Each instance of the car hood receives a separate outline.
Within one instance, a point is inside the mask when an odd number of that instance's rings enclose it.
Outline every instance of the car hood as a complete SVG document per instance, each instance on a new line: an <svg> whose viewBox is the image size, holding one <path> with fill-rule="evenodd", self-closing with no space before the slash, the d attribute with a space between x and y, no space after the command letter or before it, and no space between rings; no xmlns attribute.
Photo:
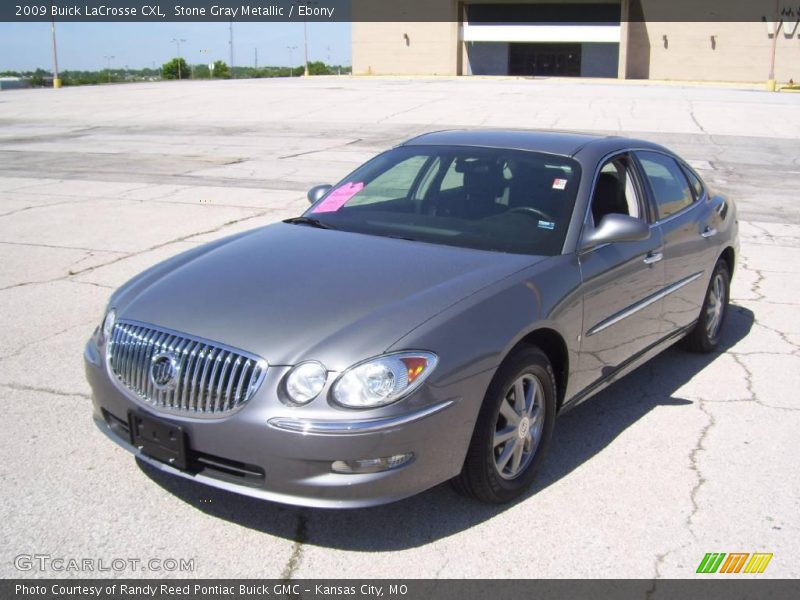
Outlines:
<svg viewBox="0 0 800 600"><path fill-rule="evenodd" d="M482 251L279 223L195 249L161 264L124 285L113 299L119 318L144 322L212 340L258 354L274 365L291 365L304 360L318 360L333 370L340 370L364 358L381 353L415 327L478 290L543 259L538 257Z"/></svg>

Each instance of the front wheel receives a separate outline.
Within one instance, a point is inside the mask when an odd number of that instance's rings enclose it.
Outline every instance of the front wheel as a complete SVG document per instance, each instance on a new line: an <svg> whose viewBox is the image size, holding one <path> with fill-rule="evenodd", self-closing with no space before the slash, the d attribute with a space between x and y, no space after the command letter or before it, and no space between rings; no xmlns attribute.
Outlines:
<svg viewBox="0 0 800 600"><path fill-rule="evenodd" d="M555 421L556 393L555 379L550 361L539 348L529 346L516 351L502 364L489 387L482 405L462 471L453 483L459 492L484 502L497 504L511 501L526 491L534 479L548 449Z"/></svg>
<svg viewBox="0 0 800 600"><path fill-rule="evenodd" d="M695 326L684 339L683 346L690 351L708 353L716 349L719 343L723 326L727 315L730 296L730 274L728 266L724 260L719 260L716 265L709 284L699 318Z"/></svg>

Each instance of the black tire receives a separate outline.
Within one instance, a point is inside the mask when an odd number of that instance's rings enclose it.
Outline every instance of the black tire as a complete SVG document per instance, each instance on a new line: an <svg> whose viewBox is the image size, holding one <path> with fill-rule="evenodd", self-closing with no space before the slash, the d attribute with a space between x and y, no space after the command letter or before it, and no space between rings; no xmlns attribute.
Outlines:
<svg viewBox="0 0 800 600"><path fill-rule="evenodd" d="M522 494L530 487L548 451L555 422L556 396L555 376L549 360L541 350L533 346L524 346L510 355L499 368L488 389L478 417L462 471L453 481L454 488L463 494L486 503L497 504L509 502ZM516 416L521 419L515 424L501 414L501 403L505 414L516 405L516 393L511 390L519 379L525 399L523 405L527 402L529 390L535 389L530 405L537 404L536 397L541 391L539 406L543 414L536 407L528 413L521 412ZM511 450L511 459L504 455L507 449L505 445L495 446L495 433L499 438L510 434L514 430L516 437L509 439L508 444L521 444L523 449L519 451L521 458L517 460L515 448ZM508 461L502 471L498 464L504 459ZM513 472L513 461L517 461L518 472ZM527 427L521 422L526 419L530 422ZM529 441L527 436L529 429L531 437ZM513 405L509 398L514 398Z"/></svg>
<svg viewBox="0 0 800 600"><path fill-rule="evenodd" d="M682 346L689 351L700 353L710 353L718 347L728 311L730 295L730 273L726 260L718 260L710 279L700 314L697 323L682 341ZM716 295L715 282L719 282L719 287L724 295L721 305L721 313L716 324L711 328L709 324L709 312Z"/></svg>

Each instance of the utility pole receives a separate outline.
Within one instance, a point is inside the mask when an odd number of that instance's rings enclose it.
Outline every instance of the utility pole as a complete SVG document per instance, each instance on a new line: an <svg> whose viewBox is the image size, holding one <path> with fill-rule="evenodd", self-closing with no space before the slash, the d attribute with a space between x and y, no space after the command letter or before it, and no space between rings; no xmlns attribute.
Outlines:
<svg viewBox="0 0 800 600"><path fill-rule="evenodd" d="M231 78L234 78L234 47L233 24L233 19L232 17L229 26L229 34L230 56L230 68Z"/></svg>
<svg viewBox="0 0 800 600"><path fill-rule="evenodd" d="M304 76L308 77L310 74L309 70L308 49L308 37L307 18L305 15L303 24L304 30ZM315 6L319 4L319 2L315 0L307 0L305 3L311 6Z"/></svg>
<svg viewBox="0 0 800 600"><path fill-rule="evenodd" d="M775 5L775 12L774 16L775 22L774 30L772 39L770 59L768 78L767 87L768 91L776 91L775 68L776 49L777 45L778 33L781 26L779 6L779 0L776 0Z"/></svg>
<svg viewBox="0 0 800 600"><path fill-rule="evenodd" d="M258 69L258 47L254 48L254 68L257 69Z"/></svg>
<svg viewBox="0 0 800 600"><path fill-rule="evenodd" d="M206 61L205 60L204 54L209 52L209 50L207 49L203 49L199 50L201 61L202 62ZM209 68L209 79L211 79L213 74L213 70Z"/></svg>
<svg viewBox="0 0 800 600"><path fill-rule="evenodd" d="M307 21L305 17L304 18L304 76L307 77L309 76L308 57L308 44L307 25Z"/></svg>
<svg viewBox="0 0 800 600"><path fill-rule="evenodd" d="M111 84L111 77L110 64L111 60L115 58L115 56L111 55L105 55L104 58L106 60L107 64L107 82Z"/></svg>
<svg viewBox="0 0 800 600"><path fill-rule="evenodd" d="M297 46L287 46L288 51L289 49L290 59L290 71L289 73L290 77L293 77L293 71L294 67L293 62L293 50L297 49Z"/></svg>
<svg viewBox="0 0 800 600"><path fill-rule="evenodd" d="M181 60L180 44L187 41L184 39L173 38L171 41L176 44L178 59L177 65L178 69L178 79L180 80L182 79L181 66Z"/></svg>
<svg viewBox="0 0 800 600"><path fill-rule="evenodd" d="M52 9L52 2L50 2L52 19L51 22L52 44L53 66L53 88L57 89L61 87L61 80L59 77L59 73L57 55L56 32L54 15Z"/></svg>

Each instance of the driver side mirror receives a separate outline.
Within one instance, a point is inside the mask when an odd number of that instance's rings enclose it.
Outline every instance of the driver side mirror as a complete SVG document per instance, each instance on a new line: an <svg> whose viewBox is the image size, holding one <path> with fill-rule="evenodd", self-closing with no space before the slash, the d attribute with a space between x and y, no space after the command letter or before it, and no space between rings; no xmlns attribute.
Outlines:
<svg viewBox="0 0 800 600"><path fill-rule="evenodd" d="M323 197L326 193L332 189L332 185L327 184L323 184L312 187L308 190L307 194L307 198L310 204L314 204Z"/></svg>
<svg viewBox="0 0 800 600"><path fill-rule="evenodd" d="M612 213L604 216L598 226L584 234L581 244L582 251L591 249L602 244L633 241L642 241L650 238L650 230L648 224L642 220L628 215Z"/></svg>

